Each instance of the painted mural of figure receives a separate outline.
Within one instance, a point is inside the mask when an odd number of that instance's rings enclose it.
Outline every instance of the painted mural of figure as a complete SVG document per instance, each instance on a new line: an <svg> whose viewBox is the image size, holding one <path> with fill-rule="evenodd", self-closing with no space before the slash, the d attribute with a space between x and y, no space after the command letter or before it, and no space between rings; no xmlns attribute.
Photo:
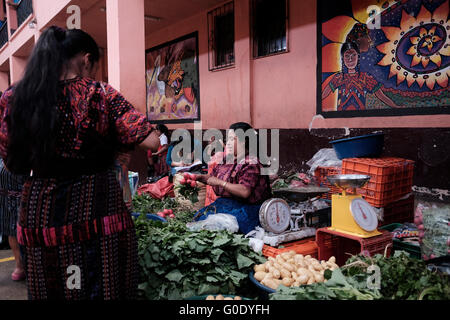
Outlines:
<svg viewBox="0 0 450 320"><path fill-rule="evenodd" d="M379 99L393 109L400 107L393 102L390 98L386 96L382 90L382 84L378 83L376 79L366 72L360 72L359 67L360 60L359 57L360 52L358 46L353 42L348 42L343 44L341 52L343 71L334 75L333 78L325 88L322 93L322 100L326 98L330 93L338 89L338 100L337 111L365 110L366 102L366 97L368 93L374 94Z"/></svg>
<svg viewBox="0 0 450 320"><path fill-rule="evenodd" d="M190 76L195 73L188 69L193 67L195 63L186 63L186 60L194 59L195 57L194 52L181 50L177 54L175 59L171 61L159 72L157 80L161 82L165 83L165 96L168 98L173 98L177 100L184 95L190 103L194 103L195 95L194 88L196 88L194 81L193 82L194 77Z"/></svg>

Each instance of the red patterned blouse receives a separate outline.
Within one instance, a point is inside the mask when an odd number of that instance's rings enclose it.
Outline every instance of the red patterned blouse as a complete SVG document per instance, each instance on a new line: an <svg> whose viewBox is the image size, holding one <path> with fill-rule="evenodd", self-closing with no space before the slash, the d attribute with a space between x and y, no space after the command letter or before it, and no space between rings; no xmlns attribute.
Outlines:
<svg viewBox="0 0 450 320"><path fill-rule="evenodd" d="M81 161L92 164L97 164L102 167L112 165L118 151L126 151L132 149L135 144L139 144L148 136L152 129L145 115L138 111L116 90L108 84L85 78L77 77L77 78L60 82L60 87L62 91L57 106L59 112L58 137L56 144L55 161L56 165L67 159L75 161ZM0 157L5 158L7 154L8 136L7 125L5 119L10 110L10 98L13 94L15 88L9 88L2 96L0 100Z"/></svg>
<svg viewBox="0 0 450 320"><path fill-rule="evenodd" d="M271 190L268 176L262 175L261 174L262 165L258 160L249 158L248 156L239 163L227 164L224 156L223 164L217 164L212 171L210 175L233 184L241 184L251 189L251 195L245 202L252 204L259 204L271 197ZM234 197L226 191L220 186L214 186L213 189L215 194L220 197Z"/></svg>

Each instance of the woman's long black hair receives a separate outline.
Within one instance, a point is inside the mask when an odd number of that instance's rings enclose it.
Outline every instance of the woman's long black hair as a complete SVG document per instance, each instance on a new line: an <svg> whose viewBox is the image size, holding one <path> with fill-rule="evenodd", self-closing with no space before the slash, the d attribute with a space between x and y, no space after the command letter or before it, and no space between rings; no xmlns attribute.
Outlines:
<svg viewBox="0 0 450 320"><path fill-rule="evenodd" d="M67 70L68 62L77 55L81 53L90 54L90 62L94 65L100 58L99 49L94 39L84 31L76 29L65 30L54 25L43 32L35 46L28 61L22 80L14 85L10 115L7 120L9 135L8 156L6 160L7 167L13 172L20 173L28 173L30 169L43 168L54 155L58 133L57 128L58 113L57 104L58 97L61 93L60 79Z"/></svg>

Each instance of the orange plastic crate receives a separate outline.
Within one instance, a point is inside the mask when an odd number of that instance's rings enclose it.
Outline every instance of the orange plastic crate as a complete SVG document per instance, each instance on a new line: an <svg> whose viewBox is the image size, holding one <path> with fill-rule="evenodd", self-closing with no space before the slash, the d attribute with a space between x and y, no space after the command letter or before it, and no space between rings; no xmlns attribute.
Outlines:
<svg viewBox="0 0 450 320"><path fill-rule="evenodd" d="M334 231L330 230L327 228L321 228L316 230L316 241L318 248L318 260L327 260L334 255L339 266L343 266L351 255L356 255L362 253L366 255L372 256L376 254L384 254L386 249L387 255L389 257L391 253L393 241L391 233L385 230L378 230L383 233L381 235L369 238L362 238Z"/></svg>
<svg viewBox="0 0 450 320"><path fill-rule="evenodd" d="M298 254L306 255L310 255L312 257L317 259L318 253L318 248L316 242L314 241L314 237L304 239L283 244L281 245L285 248L275 248L267 245L263 245L262 254L267 257L275 257L283 252L294 251Z"/></svg>
<svg viewBox="0 0 450 320"><path fill-rule="evenodd" d="M314 175L318 184L322 187L326 187L330 189L330 191L324 194L321 198L331 200L331 195L334 194L338 194L340 193L340 189L330 184L327 179L327 176L340 174L343 168L339 167L323 167L319 166L314 170Z"/></svg>
<svg viewBox="0 0 450 320"><path fill-rule="evenodd" d="M412 193L408 198L399 200L389 204L384 208L383 217L383 221L379 221L378 226L383 226L395 223L414 223L414 209L415 211L414 202L414 196Z"/></svg>
<svg viewBox="0 0 450 320"><path fill-rule="evenodd" d="M390 203L394 202L407 194L411 192L412 188L414 168L414 161L400 158L395 158L388 157L384 158L349 158L343 160L342 169L342 174L360 174L372 176L370 180L364 187L356 189L356 192L364 197L367 202L376 207L384 207Z"/></svg>

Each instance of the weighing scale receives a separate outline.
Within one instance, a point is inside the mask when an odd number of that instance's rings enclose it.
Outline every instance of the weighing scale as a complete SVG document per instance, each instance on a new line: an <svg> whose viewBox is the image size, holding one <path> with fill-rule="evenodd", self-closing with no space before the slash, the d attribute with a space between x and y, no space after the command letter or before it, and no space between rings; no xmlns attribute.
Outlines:
<svg viewBox="0 0 450 320"><path fill-rule="evenodd" d="M369 203L363 199L361 195L351 194L347 194L346 190L350 188L354 190L362 187L369 181L371 177L366 175L346 174L327 176L328 181L333 185L341 189L342 194L332 194L332 225L327 229L344 233L363 238L369 238L383 234L377 231L378 219L375 211Z"/></svg>
<svg viewBox="0 0 450 320"><path fill-rule="evenodd" d="M264 202L259 211L259 217L260 223L265 232L263 239L264 243L274 247L281 243L293 241L314 236L317 229L306 226L306 210L298 209L293 209L286 200L297 203L306 202L311 203L318 199L320 195L329 191L329 188L315 187L290 188L285 188L272 191L277 198L272 198Z"/></svg>

